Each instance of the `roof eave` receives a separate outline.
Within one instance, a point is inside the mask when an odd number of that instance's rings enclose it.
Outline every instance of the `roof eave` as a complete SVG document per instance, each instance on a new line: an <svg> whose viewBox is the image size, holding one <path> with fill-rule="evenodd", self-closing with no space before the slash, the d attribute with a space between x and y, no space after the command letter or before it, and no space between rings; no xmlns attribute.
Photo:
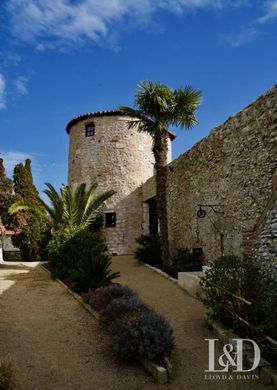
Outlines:
<svg viewBox="0 0 277 390"><path fill-rule="evenodd" d="M99 111L82 114L76 117L69 121L66 127L66 131L69 135L71 127L78 123L80 121L96 117L103 116L123 115L128 115L121 111L122 110L116 109L118 110L109 110ZM171 140L172 141L176 138L176 134L170 130L168 130L168 133Z"/></svg>

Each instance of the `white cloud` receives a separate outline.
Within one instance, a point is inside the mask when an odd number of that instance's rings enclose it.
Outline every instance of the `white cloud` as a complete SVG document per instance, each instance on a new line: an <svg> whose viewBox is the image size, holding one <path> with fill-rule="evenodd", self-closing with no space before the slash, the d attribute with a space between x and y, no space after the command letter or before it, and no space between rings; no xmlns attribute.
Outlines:
<svg viewBox="0 0 277 390"><path fill-rule="evenodd" d="M267 1L265 5L265 12L264 16L263 16L257 20L257 23L261 23L262 24L273 20L277 18L277 0L270 0L272 1Z"/></svg>
<svg viewBox="0 0 277 390"><path fill-rule="evenodd" d="M20 40L35 44L38 50L43 50L47 48L72 46L87 40L95 42L119 29L118 24L123 21L134 26L143 25L148 23L155 12L161 8L169 12L179 13L188 10L198 10L206 8L219 9L232 6L239 6L248 2L248 0L73 0L7 0L7 7L10 17L10 24L12 33Z"/></svg>
<svg viewBox="0 0 277 390"><path fill-rule="evenodd" d="M235 48L236 48L251 42L256 36L260 34L260 31L256 28L252 26L248 26L250 27L244 29L237 33L232 33L224 35L223 40L229 45Z"/></svg>
<svg viewBox="0 0 277 390"><path fill-rule="evenodd" d="M4 76L0 72L0 110L6 108L6 81Z"/></svg>
<svg viewBox="0 0 277 390"><path fill-rule="evenodd" d="M277 20L277 0L269 0L263 3L263 16L257 18L247 25L243 29L238 32L223 35L223 39L226 43L235 48L251 42L252 42L255 37L262 34L263 30L261 26L268 22Z"/></svg>
<svg viewBox="0 0 277 390"><path fill-rule="evenodd" d="M28 80L29 79L25 76L19 76L14 82L15 89L17 94L20 95L24 95L28 94L27 84Z"/></svg>
<svg viewBox="0 0 277 390"><path fill-rule="evenodd" d="M2 69L5 68L9 68L11 67L16 66L21 62L21 58L17 53L11 52L1 51L0 54L0 65Z"/></svg>
<svg viewBox="0 0 277 390"><path fill-rule="evenodd" d="M185 9L200 9L207 8L222 9L230 6L235 7L241 6L247 4L249 0L191 0L157 0L157 6L173 11L181 12Z"/></svg>

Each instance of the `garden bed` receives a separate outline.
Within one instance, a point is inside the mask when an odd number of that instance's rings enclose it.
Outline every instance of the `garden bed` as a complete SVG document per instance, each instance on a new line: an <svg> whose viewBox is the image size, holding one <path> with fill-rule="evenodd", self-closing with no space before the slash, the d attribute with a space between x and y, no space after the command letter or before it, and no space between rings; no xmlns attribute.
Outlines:
<svg viewBox="0 0 277 390"><path fill-rule="evenodd" d="M143 356L135 356L136 360L156 379L159 384L164 384L168 383L172 374L172 366L167 356L163 356L158 359L153 360L144 358ZM60 280L61 279L56 278L56 281L66 289L96 320L103 323L102 318L101 311L96 310L88 303L89 299L89 294L84 294L82 296L73 291L67 284ZM41 264L41 268L44 269L47 273L52 274L47 267L47 263L45 264ZM106 329L112 333L110 327L106 325ZM153 313L153 316L160 317L154 313ZM128 320L128 314L124 319ZM127 286L123 286L122 288L127 288ZM141 305L147 307L145 306L141 301ZM163 323L168 326L167 322ZM113 286L119 286L118 284Z"/></svg>
<svg viewBox="0 0 277 390"><path fill-rule="evenodd" d="M164 263L162 262L161 245L159 234L154 234L150 235L141 235L136 240L139 245L134 254L136 259L160 274L175 282L177 282L179 272L189 272L202 271L203 261L203 256L194 254L192 251L185 247L180 247L176 249L171 257Z"/></svg>

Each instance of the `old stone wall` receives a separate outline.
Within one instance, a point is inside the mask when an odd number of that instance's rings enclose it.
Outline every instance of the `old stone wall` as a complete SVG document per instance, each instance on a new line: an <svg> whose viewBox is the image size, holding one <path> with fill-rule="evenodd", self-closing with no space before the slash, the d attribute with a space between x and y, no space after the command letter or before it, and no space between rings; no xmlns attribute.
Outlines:
<svg viewBox="0 0 277 390"><path fill-rule="evenodd" d="M259 235L255 247L254 252L254 256L259 263L264 263L268 261L274 262L277 268L277 199L272 209L268 211L266 217L264 226L262 231Z"/></svg>
<svg viewBox="0 0 277 390"><path fill-rule="evenodd" d="M21 259L21 254L19 249L15 247L14 246L12 242L12 236L8 234L2 236L2 239L0 239L0 251L2 246L3 252L3 257L4 261L20 261Z"/></svg>
<svg viewBox="0 0 277 390"><path fill-rule="evenodd" d="M3 250L6 251L19 251L19 249L15 247L14 246L12 242L12 236L10 235L4 235L3 240Z"/></svg>
<svg viewBox="0 0 277 390"><path fill-rule="evenodd" d="M247 107L216 128L206 137L189 150L167 166L167 202L169 238L171 253L179 246L196 247L202 246L207 261L212 261L222 254L242 254L243 234L253 230L257 221L266 208L273 191L273 180L277 167L277 86L275 86ZM155 178L151 177L143 186L143 201L155 196ZM200 205L207 215L202 219L195 216ZM197 240L197 230L199 241Z"/></svg>
<svg viewBox="0 0 277 390"><path fill-rule="evenodd" d="M142 232L143 213L142 208L142 183L152 176L154 171L154 160L152 152L152 138L147 134L139 132L135 129L128 129L127 117L120 115L100 115L95 117L79 121L70 128L69 173L68 181L73 187L83 182L90 184L98 182L98 192L114 189L116 193L107 203L107 211L116 213L116 226L104 228L110 252L120 254L132 253L136 245L135 240ZM93 122L95 127L95 134L90 137L85 137L85 125Z"/></svg>

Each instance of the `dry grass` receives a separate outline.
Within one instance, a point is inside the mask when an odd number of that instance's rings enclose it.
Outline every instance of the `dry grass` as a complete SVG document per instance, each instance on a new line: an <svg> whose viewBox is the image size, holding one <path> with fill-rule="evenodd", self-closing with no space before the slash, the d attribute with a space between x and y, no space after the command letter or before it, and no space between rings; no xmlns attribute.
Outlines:
<svg viewBox="0 0 277 390"><path fill-rule="evenodd" d="M6 358L0 361L0 390L17 390L21 389L21 387L18 381L18 370L13 360L9 357Z"/></svg>

